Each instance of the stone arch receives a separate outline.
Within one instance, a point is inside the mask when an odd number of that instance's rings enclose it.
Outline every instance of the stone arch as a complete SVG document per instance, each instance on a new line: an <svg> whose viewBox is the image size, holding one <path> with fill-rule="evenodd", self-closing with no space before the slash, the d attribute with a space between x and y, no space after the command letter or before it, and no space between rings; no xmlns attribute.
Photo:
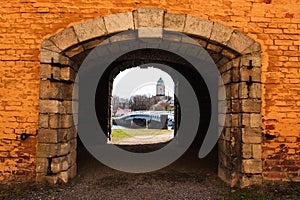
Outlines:
<svg viewBox="0 0 300 200"><path fill-rule="evenodd" d="M46 179L54 183L59 179L65 182L76 175L76 135L75 126L72 119L72 93L76 72L82 61L88 53L92 49L110 36L123 31L138 29L138 37L158 37L163 34L163 30L177 31L189 35L208 51L218 67L226 86L228 109L225 126L219 141L219 176L226 182L233 186L238 185L243 186L262 182L261 139L261 49L259 44L248 36L230 27L225 26L220 23L198 18L190 15L170 14L159 8L140 8L131 12L114 14L105 16L68 27L56 34L42 41L40 57L40 79L39 124L37 155L37 180ZM149 34L149 28L157 28ZM119 38L123 40L127 38Z"/></svg>

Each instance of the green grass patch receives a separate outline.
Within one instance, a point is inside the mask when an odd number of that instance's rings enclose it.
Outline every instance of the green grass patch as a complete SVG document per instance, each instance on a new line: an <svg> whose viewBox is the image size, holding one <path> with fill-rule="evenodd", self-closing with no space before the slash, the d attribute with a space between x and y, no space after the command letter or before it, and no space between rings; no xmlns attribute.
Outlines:
<svg viewBox="0 0 300 200"><path fill-rule="evenodd" d="M300 183L292 182L285 182L283 183L279 183L267 184L260 186L253 186L245 188L232 188L226 193L222 195L221 195L219 199L234 200L241 199L245 199L249 200L253 199L258 200L280 200L285 199L294 200L298 200L300 196Z"/></svg>
<svg viewBox="0 0 300 200"><path fill-rule="evenodd" d="M112 129L112 141L114 142L129 138L136 136L152 136L159 135L164 133L169 132L169 130L153 129Z"/></svg>

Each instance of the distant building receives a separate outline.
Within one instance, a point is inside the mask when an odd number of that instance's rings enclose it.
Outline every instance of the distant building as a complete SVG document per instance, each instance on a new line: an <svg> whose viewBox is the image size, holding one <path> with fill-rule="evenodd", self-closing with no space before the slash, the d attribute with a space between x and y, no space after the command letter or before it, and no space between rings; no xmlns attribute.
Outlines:
<svg viewBox="0 0 300 200"><path fill-rule="evenodd" d="M156 91L156 96L165 96L165 86L164 82L161 77L160 77L158 81L157 80Z"/></svg>

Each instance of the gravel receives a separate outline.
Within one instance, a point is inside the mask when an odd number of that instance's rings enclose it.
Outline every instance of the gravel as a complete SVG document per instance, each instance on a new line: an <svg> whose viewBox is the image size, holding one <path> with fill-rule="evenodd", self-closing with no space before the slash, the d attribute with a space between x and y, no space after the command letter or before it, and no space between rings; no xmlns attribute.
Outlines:
<svg viewBox="0 0 300 200"><path fill-rule="evenodd" d="M65 200L86 199L90 200L97 199L120 199L124 200L143 199L158 199L162 200L167 199L218 199L222 193L229 190L229 187L224 184L217 176L217 157L215 153L211 155L206 159L198 160L196 151L190 151L178 160L166 168L151 173L135 174L120 172L105 166L90 156L84 148L78 149L78 176L68 184L52 187L48 190L28 192L25 199L58 199Z"/></svg>

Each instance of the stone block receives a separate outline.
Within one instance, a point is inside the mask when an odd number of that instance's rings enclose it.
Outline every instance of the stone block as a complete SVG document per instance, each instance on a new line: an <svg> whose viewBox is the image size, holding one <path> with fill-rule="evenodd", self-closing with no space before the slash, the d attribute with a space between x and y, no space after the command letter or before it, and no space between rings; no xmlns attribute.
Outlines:
<svg viewBox="0 0 300 200"><path fill-rule="evenodd" d="M238 68L234 67L232 69L231 67L232 78L232 82L240 82L241 81L240 70Z"/></svg>
<svg viewBox="0 0 300 200"><path fill-rule="evenodd" d="M153 27L158 27L163 28L164 10L160 8L138 8L136 13L137 26L136 28L146 27L150 27L155 28Z"/></svg>
<svg viewBox="0 0 300 200"><path fill-rule="evenodd" d="M45 173L46 175L48 168L48 164L49 166L48 159L46 158L36 158L36 172L39 173Z"/></svg>
<svg viewBox="0 0 300 200"><path fill-rule="evenodd" d="M78 43L78 40L73 27L68 27L55 35L49 38L59 49L64 50Z"/></svg>
<svg viewBox="0 0 300 200"><path fill-rule="evenodd" d="M77 146L77 139L76 138L72 138L70 142L70 149L73 150L71 151L76 150Z"/></svg>
<svg viewBox="0 0 300 200"><path fill-rule="evenodd" d="M48 128L49 124L48 123L49 117L48 119L48 114L39 114L39 119L38 124L39 128Z"/></svg>
<svg viewBox="0 0 300 200"><path fill-rule="evenodd" d="M253 99L243 99L241 100L242 110L243 112L254 113L260 113L261 111L261 100Z"/></svg>
<svg viewBox="0 0 300 200"><path fill-rule="evenodd" d="M38 143L37 148L37 157L43 158L47 158L56 156L57 154L58 145L56 144L50 144L42 143Z"/></svg>
<svg viewBox="0 0 300 200"><path fill-rule="evenodd" d="M203 19L197 18L199 17L189 16L189 14L186 18L186 21L184 29L184 33L196 35L206 38L209 38L211 34L213 26L213 23L214 22Z"/></svg>
<svg viewBox="0 0 300 200"><path fill-rule="evenodd" d="M61 128L61 114L50 114L49 117L49 127L53 129Z"/></svg>
<svg viewBox="0 0 300 200"><path fill-rule="evenodd" d="M230 62L226 63L226 64L221 66L218 68L220 73L222 74L222 73L231 69L232 67L232 62Z"/></svg>
<svg viewBox="0 0 300 200"><path fill-rule="evenodd" d="M69 179L70 178L74 178L77 174L77 169L76 162L75 164L71 166L68 170Z"/></svg>
<svg viewBox="0 0 300 200"><path fill-rule="evenodd" d="M231 130L231 137L234 137L236 142L239 143L243 142L242 141L242 137L241 133L242 135L240 127L232 127Z"/></svg>
<svg viewBox="0 0 300 200"><path fill-rule="evenodd" d="M82 46L84 45L78 45L75 47L73 47L67 51L65 53L66 56L70 57L70 58L75 56L85 51L84 47Z"/></svg>
<svg viewBox="0 0 300 200"><path fill-rule="evenodd" d="M253 144L252 146L253 158L256 159L261 159L262 157L262 149L261 144Z"/></svg>
<svg viewBox="0 0 300 200"><path fill-rule="evenodd" d="M259 128L253 128L245 127L247 128L242 128L242 139L243 143L253 144L257 144L261 143L262 138L261 137L261 129Z"/></svg>
<svg viewBox="0 0 300 200"><path fill-rule="evenodd" d="M66 100L67 101L62 101L62 108L61 113L64 114L72 114L73 112L72 107L72 103L74 102L70 101ZM78 113L78 111L75 111L75 113Z"/></svg>
<svg viewBox="0 0 300 200"><path fill-rule="evenodd" d="M39 103L39 109L40 113L59 113L61 104L62 103L56 100L40 100Z"/></svg>
<svg viewBox="0 0 300 200"><path fill-rule="evenodd" d="M227 140L225 141L230 141L231 135L230 128L223 128L223 130L220 136L220 139Z"/></svg>
<svg viewBox="0 0 300 200"><path fill-rule="evenodd" d="M63 95L63 91L59 82L53 82L49 80L41 80L40 83L40 98L43 99L62 99Z"/></svg>
<svg viewBox="0 0 300 200"><path fill-rule="evenodd" d="M247 48L241 53L245 55L246 54L247 54L251 53L256 52L260 53L261 51L261 45L257 42L254 43Z"/></svg>
<svg viewBox="0 0 300 200"><path fill-rule="evenodd" d="M41 44L41 49L48 50L54 52L60 53L62 51L56 46L55 45L52 41L48 39L44 39Z"/></svg>
<svg viewBox="0 0 300 200"><path fill-rule="evenodd" d="M261 175L254 175L248 176L250 175L244 175L240 180L240 187L243 188L247 187L251 185L261 185L263 180Z"/></svg>
<svg viewBox="0 0 300 200"><path fill-rule="evenodd" d="M231 60L239 56L238 53L235 52L227 48L226 48L222 50L221 55L226 57L230 59Z"/></svg>
<svg viewBox="0 0 300 200"><path fill-rule="evenodd" d="M241 105L240 100L234 99L232 101L231 99L232 108L231 112L236 113L240 113L241 111Z"/></svg>
<svg viewBox="0 0 300 200"><path fill-rule="evenodd" d="M236 51L241 53L242 52L251 46L255 41L243 33L240 32L236 30L234 30L231 35L230 39L227 44L228 47Z"/></svg>
<svg viewBox="0 0 300 200"><path fill-rule="evenodd" d="M41 143L57 143L58 141L58 137L57 130L51 129L39 129L38 136L38 142Z"/></svg>
<svg viewBox="0 0 300 200"><path fill-rule="evenodd" d="M219 153L219 164L222 166L226 167L230 166L228 164L228 156L229 152L227 148L226 150L226 144L229 142L225 141L219 141L222 143L219 143L220 152Z"/></svg>
<svg viewBox="0 0 300 200"><path fill-rule="evenodd" d="M243 113L241 117L242 118L241 122L242 120L242 126L245 127L250 127L250 114L246 113Z"/></svg>
<svg viewBox="0 0 300 200"><path fill-rule="evenodd" d="M178 32L182 32L184 27L186 16L187 15L177 14L173 14L165 13L164 18L164 29Z"/></svg>
<svg viewBox="0 0 300 200"><path fill-rule="evenodd" d="M51 79L58 80L60 80L60 67L54 66L52 66L51 69Z"/></svg>
<svg viewBox="0 0 300 200"><path fill-rule="evenodd" d="M71 151L68 155L68 158L67 159L70 166L76 165L76 163L77 153L76 148L72 150Z"/></svg>
<svg viewBox="0 0 300 200"><path fill-rule="evenodd" d="M250 63L250 59L252 62L252 66L254 67L258 67L260 68L262 64L261 61L261 57L260 53L256 53L248 55L244 55L241 57L241 61L242 65L248 67Z"/></svg>
<svg viewBox="0 0 300 200"><path fill-rule="evenodd" d="M246 81L250 81L249 80L250 75L253 83L254 82L260 83L261 81L261 68L255 67L249 70L250 69L246 69L248 68L244 66L241 69L240 67L241 81L248 82Z"/></svg>
<svg viewBox="0 0 300 200"><path fill-rule="evenodd" d="M74 82L75 80L75 73L73 69L74 68L68 67L64 67L60 69L60 76L61 80Z"/></svg>
<svg viewBox="0 0 300 200"><path fill-rule="evenodd" d="M51 69L51 65L49 64L41 64L40 67L40 78L43 79L50 79L51 77L51 73L52 73Z"/></svg>
<svg viewBox="0 0 300 200"><path fill-rule="evenodd" d="M68 161L67 156L63 156L61 157L53 158L51 164L51 171L54 173L60 173L61 171L65 171L69 168L69 164Z"/></svg>
<svg viewBox="0 0 300 200"><path fill-rule="evenodd" d="M242 157L248 159L252 158L252 144L242 144Z"/></svg>
<svg viewBox="0 0 300 200"><path fill-rule="evenodd" d="M88 40L105 35L106 33L105 25L104 22L103 18L98 18L96 19L90 20L83 23L77 24L73 26L76 33L80 42Z"/></svg>
<svg viewBox="0 0 300 200"><path fill-rule="evenodd" d="M231 83L231 72L229 71L225 71L227 72L223 72L221 75L223 82L225 85L229 83Z"/></svg>
<svg viewBox="0 0 300 200"><path fill-rule="evenodd" d="M67 128L69 129L59 129L58 132L58 142L63 143L64 143L68 142L71 138L71 131L74 129L70 128Z"/></svg>
<svg viewBox="0 0 300 200"><path fill-rule="evenodd" d="M64 183L67 183L69 179L69 175L68 171L62 171L64 172L60 172L58 175L58 179Z"/></svg>
<svg viewBox="0 0 300 200"><path fill-rule="evenodd" d="M245 159L243 160L242 161L242 165L243 173L251 173L249 174L261 173L262 171L262 162L261 160L251 159Z"/></svg>
<svg viewBox="0 0 300 200"><path fill-rule="evenodd" d="M231 92L226 94L227 96L232 98L233 99L238 99L239 97L239 85L241 84L237 83L231 83L229 88L228 86L228 90Z"/></svg>
<svg viewBox="0 0 300 200"><path fill-rule="evenodd" d="M125 13L113 14L104 16L104 20L106 28L109 34L112 33L124 31L128 30L132 30L134 29L133 16L132 12L127 12Z"/></svg>
<svg viewBox="0 0 300 200"><path fill-rule="evenodd" d="M92 49L101 44L102 41L103 43L103 39L94 39L90 41L83 44L84 49L85 49L87 50Z"/></svg>
<svg viewBox="0 0 300 200"><path fill-rule="evenodd" d="M261 114L250 114L250 127L261 127L262 120L261 119Z"/></svg>
<svg viewBox="0 0 300 200"><path fill-rule="evenodd" d="M232 125L231 119L232 120L231 114L226 114L225 122L224 126L227 127L231 127Z"/></svg>
<svg viewBox="0 0 300 200"><path fill-rule="evenodd" d="M239 158L241 154L241 148L242 148L240 143L236 140L236 138L232 136L230 142L230 153L232 165L236 166L233 168L240 167L239 165L234 165L235 163L233 162L234 160L234 158ZM234 161L236 162L238 161L236 160Z"/></svg>
<svg viewBox="0 0 300 200"><path fill-rule="evenodd" d="M55 63L59 63L60 61L60 55L59 53L44 49L41 49L40 54L40 62L43 63L49 63L47 64Z"/></svg>
<svg viewBox="0 0 300 200"><path fill-rule="evenodd" d="M206 40L198 38L193 38L193 40L194 40L200 45L204 48L206 48L207 44L208 44Z"/></svg>
<svg viewBox="0 0 300 200"><path fill-rule="evenodd" d="M221 66L231 61L226 57L222 56L224 57L221 56L221 59L218 60L216 64L218 65L216 66Z"/></svg>
<svg viewBox="0 0 300 200"><path fill-rule="evenodd" d="M58 156L67 155L69 153L71 149L69 148L71 147L69 142L65 143L62 143L58 144L58 148L57 153Z"/></svg>
<svg viewBox="0 0 300 200"><path fill-rule="evenodd" d="M214 52L218 53L218 54L222 51L223 47L212 43L208 43L206 49L207 49Z"/></svg>
<svg viewBox="0 0 300 200"><path fill-rule="evenodd" d="M216 43L226 44L229 40L233 31L234 30L230 27L224 25L214 21L212 31L210 38L213 41L218 42Z"/></svg>
<svg viewBox="0 0 300 200"><path fill-rule="evenodd" d="M61 123L61 128L69 128L73 126L74 125L73 120L73 116L71 115L59 115L61 116L60 121L61 119L60 125Z"/></svg>
<svg viewBox="0 0 300 200"><path fill-rule="evenodd" d="M238 127L240 123L240 114L231 114L231 126L234 127Z"/></svg>
<svg viewBox="0 0 300 200"><path fill-rule="evenodd" d="M61 84L61 88L63 95L63 99L66 100L72 100L73 96L72 98L73 92L73 86L75 85L68 83L63 83Z"/></svg>
<svg viewBox="0 0 300 200"><path fill-rule="evenodd" d="M63 55L62 56L61 54L59 63L62 65L68 66L72 66L76 64L69 58ZM70 50L73 51L71 50L77 51L75 50L81 51L78 49L77 49L79 46L75 47L74 47ZM82 51L83 51L83 47L81 50ZM68 52L67 50L66 52Z"/></svg>
<svg viewBox="0 0 300 200"><path fill-rule="evenodd" d="M250 86L249 97L252 98L261 99L262 97L262 90L261 85L262 87L261 83L254 83Z"/></svg>

